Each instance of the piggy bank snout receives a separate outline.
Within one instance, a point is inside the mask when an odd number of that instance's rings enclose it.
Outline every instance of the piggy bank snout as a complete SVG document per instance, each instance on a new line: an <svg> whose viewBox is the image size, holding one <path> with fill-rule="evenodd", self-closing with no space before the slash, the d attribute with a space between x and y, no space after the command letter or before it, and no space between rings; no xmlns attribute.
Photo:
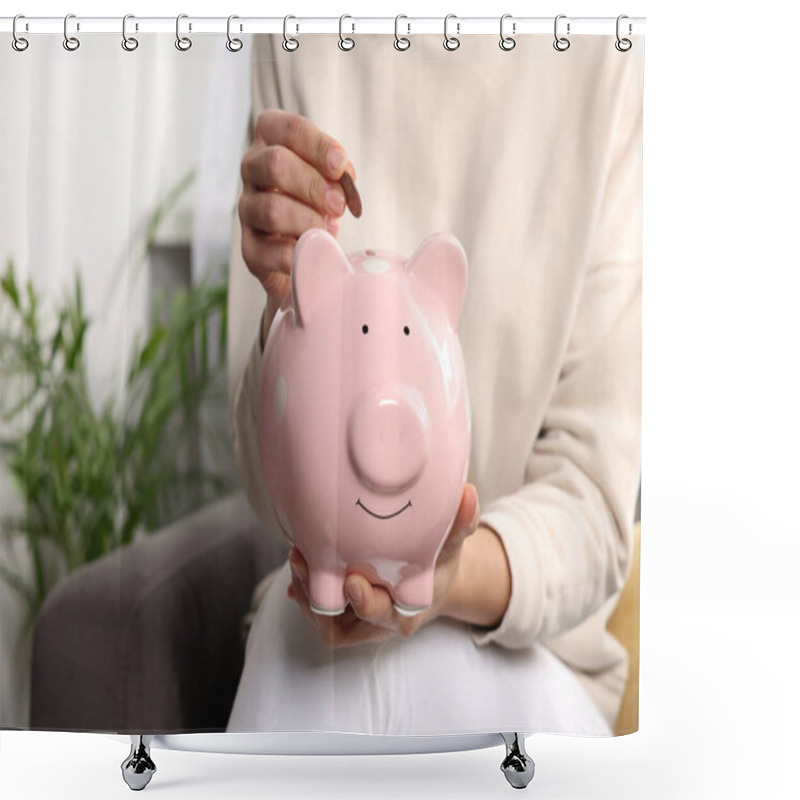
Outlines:
<svg viewBox="0 0 800 800"><path fill-rule="evenodd" d="M372 490L385 493L394 493L409 487L420 475L427 461L428 439L427 413L421 400L400 392L384 392L367 394L355 405L349 419L348 432L348 446L351 462L359 480Z"/></svg>

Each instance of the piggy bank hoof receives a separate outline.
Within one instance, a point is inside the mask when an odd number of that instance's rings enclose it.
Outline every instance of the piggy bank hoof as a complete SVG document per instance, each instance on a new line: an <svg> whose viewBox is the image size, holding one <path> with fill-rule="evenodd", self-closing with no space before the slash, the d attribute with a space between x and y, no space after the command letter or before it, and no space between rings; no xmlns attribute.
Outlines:
<svg viewBox="0 0 800 800"><path fill-rule="evenodd" d="M413 607L405 606L395 603L393 605L396 612L401 615L408 618L413 617L426 610L428 606Z"/></svg>
<svg viewBox="0 0 800 800"><path fill-rule="evenodd" d="M312 612L319 615L332 617L341 615L345 612L346 606L339 609L328 609L322 608L310 603L309 606Z"/></svg>

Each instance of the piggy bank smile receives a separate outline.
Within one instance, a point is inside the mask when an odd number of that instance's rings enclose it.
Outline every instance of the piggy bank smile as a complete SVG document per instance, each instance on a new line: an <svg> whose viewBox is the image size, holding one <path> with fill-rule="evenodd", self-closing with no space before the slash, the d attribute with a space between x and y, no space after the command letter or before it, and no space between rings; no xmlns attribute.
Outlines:
<svg viewBox="0 0 800 800"><path fill-rule="evenodd" d="M360 507L368 514L377 519L384 520L390 519L398 516L412 506L410 498L407 503L400 509L388 514L384 515L379 514L370 509L358 499L355 504Z"/></svg>

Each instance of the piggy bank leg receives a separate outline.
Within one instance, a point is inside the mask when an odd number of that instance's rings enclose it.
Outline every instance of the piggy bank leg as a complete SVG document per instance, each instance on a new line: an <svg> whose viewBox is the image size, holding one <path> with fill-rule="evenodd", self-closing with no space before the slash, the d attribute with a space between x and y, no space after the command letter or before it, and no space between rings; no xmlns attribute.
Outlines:
<svg viewBox="0 0 800 800"><path fill-rule="evenodd" d="M344 613L347 603L344 591L344 584L345 574L321 568L316 568L309 565L309 592L310 608L314 613L327 616L336 616Z"/></svg>
<svg viewBox="0 0 800 800"><path fill-rule="evenodd" d="M413 576L403 579L396 585L394 593L394 608L400 614L407 617L411 617L427 609L433 601L434 585L434 569L432 567Z"/></svg>

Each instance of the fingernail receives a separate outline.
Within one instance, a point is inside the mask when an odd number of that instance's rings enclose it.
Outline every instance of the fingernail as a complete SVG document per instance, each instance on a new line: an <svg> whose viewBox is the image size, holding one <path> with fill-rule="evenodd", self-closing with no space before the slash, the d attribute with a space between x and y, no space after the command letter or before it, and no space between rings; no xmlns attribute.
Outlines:
<svg viewBox="0 0 800 800"><path fill-rule="evenodd" d="M476 528L480 521L481 512L480 514L480 508L477 503L476 505L471 522L471 528Z"/></svg>
<svg viewBox="0 0 800 800"><path fill-rule="evenodd" d="M338 172L344 164L346 160L346 155L342 149L334 145L329 148L327 155L327 160L329 168L334 172Z"/></svg>
<svg viewBox="0 0 800 800"><path fill-rule="evenodd" d="M471 518L471 523L473 527L478 523L480 516L480 505L477 493L473 486L472 491L475 496L474 507L473 514ZM471 484L468 485L472 486Z"/></svg>
<svg viewBox="0 0 800 800"><path fill-rule="evenodd" d="M346 583L346 590L349 598L354 604L358 605L362 602L364 594L360 582L356 579L349 579Z"/></svg>
<svg viewBox="0 0 800 800"><path fill-rule="evenodd" d="M331 213L338 216L344 213L345 207L345 199L341 190L339 189L328 189L325 194L325 202L326 206Z"/></svg>

